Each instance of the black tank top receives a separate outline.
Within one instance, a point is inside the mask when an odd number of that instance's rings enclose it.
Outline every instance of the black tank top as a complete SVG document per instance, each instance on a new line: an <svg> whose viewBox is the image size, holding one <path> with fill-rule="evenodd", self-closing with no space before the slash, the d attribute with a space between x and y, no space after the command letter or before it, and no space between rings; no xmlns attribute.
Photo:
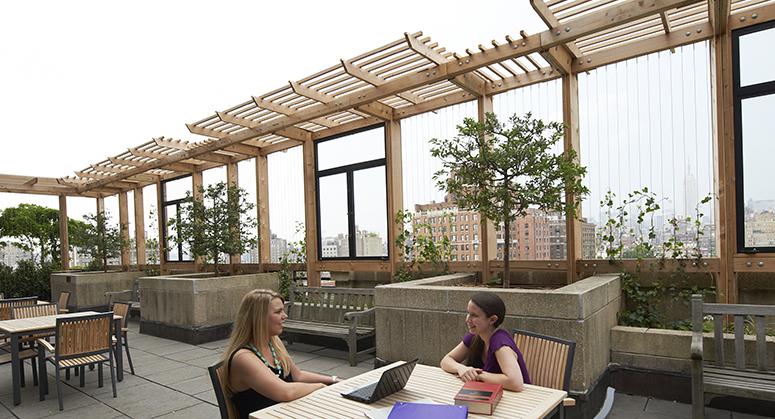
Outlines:
<svg viewBox="0 0 775 419"><path fill-rule="evenodd" d="M277 402L257 392L251 388L246 389L246 390L233 394L232 399L240 419L249 419L250 413L269 407L277 403ZM292 374L289 371L288 374L280 379L286 382L293 382ZM231 366L232 360L237 351L234 351L230 356L228 366L231 375ZM278 368L269 367L273 374L278 375ZM250 348L241 348L247 349L253 353Z"/></svg>

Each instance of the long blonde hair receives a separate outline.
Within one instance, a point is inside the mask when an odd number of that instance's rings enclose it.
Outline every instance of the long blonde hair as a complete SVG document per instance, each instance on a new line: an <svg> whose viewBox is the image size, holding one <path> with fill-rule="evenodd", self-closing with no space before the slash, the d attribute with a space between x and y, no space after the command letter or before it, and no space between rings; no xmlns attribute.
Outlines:
<svg viewBox="0 0 775 419"><path fill-rule="evenodd" d="M282 366L284 374L289 374L290 357L279 336L269 336L267 319L271 301L278 297L282 302L282 296L274 291L266 289L256 289L247 293L243 298L238 309L229 341L222 359L226 365L224 379L227 389L231 394L230 383L230 371L228 363L232 353L253 343L258 348L262 342L271 342L275 349L278 361Z"/></svg>

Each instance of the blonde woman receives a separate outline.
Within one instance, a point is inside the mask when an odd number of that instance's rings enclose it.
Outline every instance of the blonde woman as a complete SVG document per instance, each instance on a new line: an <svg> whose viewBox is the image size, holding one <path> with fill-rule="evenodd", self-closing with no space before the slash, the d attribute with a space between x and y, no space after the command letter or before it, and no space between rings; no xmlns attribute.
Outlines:
<svg viewBox="0 0 775 419"><path fill-rule="evenodd" d="M295 400L324 387L339 381L336 376L329 376L300 370L290 357L279 337L283 330L283 324L287 317L282 296L271 290L258 289L250 292L244 296L238 310L230 339L223 359L227 364L226 377L227 389L240 418L248 418L250 413L267 407L279 402Z"/></svg>

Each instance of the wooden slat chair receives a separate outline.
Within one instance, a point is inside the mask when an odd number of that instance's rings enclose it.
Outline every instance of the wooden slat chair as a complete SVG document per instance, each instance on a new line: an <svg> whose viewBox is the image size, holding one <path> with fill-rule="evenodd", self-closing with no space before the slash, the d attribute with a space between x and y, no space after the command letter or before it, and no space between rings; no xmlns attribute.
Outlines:
<svg viewBox="0 0 775 419"><path fill-rule="evenodd" d="M227 393L226 384L223 380L227 366L223 361L221 361L207 368L210 376L218 405L220 413L221 419L237 419L236 409Z"/></svg>
<svg viewBox="0 0 775 419"><path fill-rule="evenodd" d="M70 296L70 292L66 291L62 291L59 296L58 303L59 309L61 314L68 313L69 313L68 305Z"/></svg>
<svg viewBox="0 0 775 419"><path fill-rule="evenodd" d="M765 316L775 316L775 305L756 305L704 303L702 295L692 295L692 322L693 330L691 348L692 370L692 418L704 418L705 393L771 401L775 401L775 365L767 365L767 345ZM712 315L714 322L714 336L715 362L704 361L703 336L704 315ZM723 316L734 316L734 363L726 361L724 347ZM746 361L745 338L745 324L747 316L753 318L753 327L756 341L756 364L747 365Z"/></svg>
<svg viewBox="0 0 775 419"><path fill-rule="evenodd" d="M129 315L137 315L139 318L140 312L140 299L139 280L135 279L131 290L111 291L105 292L105 295L108 299L108 306L112 306L115 302L121 302L129 304Z"/></svg>
<svg viewBox="0 0 775 419"><path fill-rule="evenodd" d="M130 367L131 374L135 375L132 359L130 353L128 342L128 329L126 326L129 314L130 305L127 303L115 302L112 308L115 315L121 316L121 331L124 350ZM113 341L114 347L116 342L114 337ZM114 350L121 350L121 348L114 348ZM122 364L119 368L123 368Z"/></svg>
<svg viewBox="0 0 775 419"><path fill-rule="evenodd" d="M112 337L113 313L109 312L86 316L57 318L56 323L56 348L43 339L38 339L38 365L41 382L39 389L40 401L44 400L48 390L46 366L46 360L54 365L58 399L59 399L59 411L63 410L60 371L67 368L81 368L81 387L84 383L83 367L89 365L97 365L99 387L103 387L103 375L102 364L108 362L110 370L113 398L117 397L113 352ZM53 354L48 356L47 351Z"/></svg>
<svg viewBox="0 0 775 419"><path fill-rule="evenodd" d="M37 296L28 297L4 299L0 299L0 321L12 319L12 309L15 307L33 305L37 304ZM0 348L6 349L9 344L9 338L7 335L0 333Z"/></svg>
<svg viewBox="0 0 775 419"><path fill-rule="evenodd" d="M58 304L36 304L36 305L17 307L12 308L12 319L19 319L46 316L54 316L58 314ZM42 333L24 337L19 341L22 343L33 342L41 338L46 338L54 335L53 331L46 333Z"/></svg>
<svg viewBox="0 0 775 419"><path fill-rule="evenodd" d="M513 329L515 343L523 355L532 384L544 387L562 390L569 392L569 388L576 343L571 341L518 329ZM575 406L575 400L571 398L565 398L563 406Z"/></svg>

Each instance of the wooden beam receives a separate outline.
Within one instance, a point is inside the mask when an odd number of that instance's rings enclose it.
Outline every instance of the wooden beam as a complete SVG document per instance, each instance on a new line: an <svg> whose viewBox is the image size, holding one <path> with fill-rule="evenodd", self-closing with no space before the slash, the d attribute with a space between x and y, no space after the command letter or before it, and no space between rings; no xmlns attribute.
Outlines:
<svg viewBox="0 0 775 419"><path fill-rule="evenodd" d="M60 246L60 252L61 268L66 271L70 271L69 242L68 223L67 200L66 195L59 195L59 224Z"/></svg>
<svg viewBox="0 0 775 419"><path fill-rule="evenodd" d="M165 193L164 187L160 180L156 181L157 197L157 212L156 210L158 233L158 249L159 271L161 276L167 274L166 268L167 260L166 261L167 253L167 240L165 232L166 224L165 216L166 208L163 206ZM195 172L192 177L197 173Z"/></svg>
<svg viewBox="0 0 775 419"><path fill-rule="evenodd" d="M159 175L151 174L139 174L128 177L122 181L126 182L154 182ZM122 169L116 168L100 165L91 165L90 168L97 172L110 173L124 173L124 171L129 169ZM97 174L90 172L76 172L79 173L83 173L88 177L92 174ZM114 182L115 186L121 184L120 182Z"/></svg>
<svg viewBox="0 0 775 419"><path fill-rule="evenodd" d="M105 180L111 179L108 185L120 185L119 188L127 187L134 188L138 182L152 182L156 178L149 175L138 174L132 176L128 176L120 180L113 180L113 175L104 174L92 172L76 171L73 173L80 178L90 179Z"/></svg>
<svg viewBox="0 0 775 419"><path fill-rule="evenodd" d="M387 223L389 227L387 233L388 234L387 241L391 272L391 282L394 281L396 268L399 262L404 262L400 257L402 247L396 243L396 238L400 235L403 230L404 226L399 223L395 223L395 218L398 211L403 209L402 143L401 138L401 127L399 121L391 121L386 123L386 130L385 134L386 140L386 162L387 214L388 218Z"/></svg>
<svg viewBox="0 0 775 419"><path fill-rule="evenodd" d="M272 153L285 150L301 145L303 142L295 140L288 139L278 143L262 148L261 152L259 155L264 157Z"/></svg>
<svg viewBox="0 0 775 419"><path fill-rule="evenodd" d="M454 60L422 72L413 72L396 78L381 86L366 88L342 96L327 104L322 103L310 106L289 116L279 118L260 124L256 129L236 133L207 145L137 167L128 171L127 175L136 174L171 163L193 158L201 154L212 151L304 122L373 102L403 91L449 79L501 61L541 51L610 28L622 25L675 8L697 3L702 0L630 0L625 2L602 8L595 12L563 23L568 30L555 33L548 31L533 35L523 41L486 50L466 57L465 61ZM78 187L79 193L110 183L111 179L103 179ZM122 175L115 175L115 180Z"/></svg>
<svg viewBox="0 0 775 419"><path fill-rule="evenodd" d="M564 139L564 152L575 151L577 156L574 162L579 163L580 157L580 133L578 79L577 74L566 74L562 79L563 121L565 126ZM567 283L571 284L577 280L577 260L583 256L582 241L581 210L580 204L576 214L565 214L566 234ZM580 203L581 198L568 193L565 194L566 205L571 206L577 199Z"/></svg>
<svg viewBox="0 0 775 419"><path fill-rule="evenodd" d="M141 187L133 190L134 214L135 240L136 262L138 270L144 269L146 265L146 246L144 210L144 189Z"/></svg>
<svg viewBox="0 0 775 419"><path fill-rule="evenodd" d="M23 183L23 185L28 186L32 186L38 183L39 179L36 177L32 177L27 181Z"/></svg>
<svg viewBox="0 0 775 419"><path fill-rule="evenodd" d="M276 104L272 102L263 99L259 97L253 96L253 99L256 105L260 108L272 111L276 113L288 116L293 114L297 111L287 106L280 104ZM331 121L324 118L316 118L309 121L318 125L323 126L329 128L339 125L335 122Z"/></svg>
<svg viewBox="0 0 775 419"><path fill-rule="evenodd" d="M731 9L731 0L708 0L708 16L710 24L713 27L715 35L725 34L728 29L728 25Z"/></svg>
<svg viewBox="0 0 775 419"><path fill-rule="evenodd" d="M229 187L234 187L239 188L239 178L238 165L235 163L231 163L226 166L227 170L227 183ZM234 269L234 265L241 263L241 254L230 254L231 273L234 274L235 273ZM239 229L237 225L230 224L230 229L233 230Z"/></svg>
<svg viewBox="0 0 775 419"><path fill-rule="evenodd" d="M670 33L672 29L668 18L666 12L661 12L660 14L660 18L662 23L665 34L666 34Z"/></svg>
<svg viewBox="0 0 775 419"><path fill-rule="evenodd" d="M734 30L758 24L775 20L775 4L769 4L757 7L746 10L744 13L735 13L734 18L729 20L729 29Z"/></svg>
<svg viewBox="0 0 775 419"><path fill-rule="evenodd" d="M555 46L541 53L542 57L554 68L558 70L563 75L571 74L572 68L573 56L564 49L559 46Z"/></svg>
<svg viewBox="0 0 775 419"><path fill-rule="evenodd" d="M160 168L163 169L179 172L187 173L191 173L197 170L207 170L196 167L197 165L186 163L182 163L173 163ZM108 160L112 163L118 165L128 166L135 167L142 165L144 163L137 161L114 157L109 157Z"/></svg>
<svg viewBox="0 0 775 419"><path fill-rule="evenodd" d="M481 264L480 279L482 283L487 283L491 278L494 270L492 266L492 261L497 253L497 226L482 213L479 213L480 227L480 242ZM486 113L494 113L492 96L482 96L477 101L477 110L478 120L483 123L486 119ZM508 281L504 277L503 281Z"/></svg>
<svg viewBox="0 0 775 419"><path fill-rule="evenodd" d="M291 126L276 130L275 134L289 138L303 141L303 140L310 132L293 126ZM206 128L199 127L191 124L187 124L188 129L195 134L202 135L219 139L226 139L231 136L222 132ZM247 128L251 129L257 124L252 124Z"/></svg>
<svg viewBox="0 0 775 419"><path fill-rule="evenodd" d="M318 233L315 176L315 169L314 146L313 141L307 141L302 144L303 150L304 184L306 247L307 277L309 287L320 287L320 275L317 267L318 261L318 243L317 239Z"/></svg>
<svg viewBox="0 0 775 419"><path fill-rule="evenodd" d="M370 116L376 117L385 120L389 120L393 119L393 108L376 101L370 103L366 103L353 107L357 110ZM297 82L289 81L290 85L292 89L296 94L315 100L324 104L330 104L338 99L333 96L329 95L307 87Z"/></svg>
<svg viewBox="0 0 775 419"><path fill-rule="evenodd" d="M352 76L368 83L374 86L380 86L386 83L387 81L357 66L351 62L346 60L340 60L343 68L346 73ZM411 92L402 92L397 94L397 96L413 104L417 104L423 101L423 99Z"/></svg>
<svg viewBox="0 0 775 419"><path fill-rule="evenodd" d="M582 60L573 60L572 69L573 73L589 71L595 68L665 50L672 49L685 45L703 41L713 37L713 31L709 23L705 22L683 29L679 32L673 31L669 33L638 41L585 56Z"/></svg>
<svg viewBox="0 0 775 419"><path fill-rule="evenodd" d="M405 38L410 49L429 60L440 66L445 65L450 61L440 53L423 43L414 34L405 33ZM466 74L459 75L449 78L449 81L455 84L466 91L477 96L481 96L485 94L484 89L485 81L473 74Z"/></svg>
<svg viewBox="0 0 775 419"><path fill-rule="evenodd" d="M256 191L257 203L256 208L258 224L259 250L259 262L262 266L263 272L263 265L271 262L271 235L270 224L269 201L268 174L268 161L266 155L258 155L255 160L256 180ZM291 139L287 141L293 142Z"/></svg>
<svg viewBox="0 0 775 419"><path fill-rule="evenodd" d="M462 103L468 102L477 99L478 96L466 91L461 92L460 91L449 94L424 102L421 104L399 108L395 110L395 116L397 120L417 115Z"/></svg>
<svg viewBox="0 0 775 419"><path fill-rule="evenodd" d="M127 192L124 191L118 194L119 208L119 229L121 241L120 250L120 262L124 271L128 270L131 263L130 258L129 241L130 241L128 225L128 197Z"/></svg>
<svg viewBox="0 0 775 419"><path fill-rule="evenodd" d="M362 128L382 124L386 121L374 117L354 121L344 124L337 127L312 133L311 140L314 141L345 133Z"/></svg>
<svg viewBox="0 0 775 419"><path fill-rule="evenodd" d="M286 137L303 141L308 140L310 135L308 131L300 129L296 127L289 127L278 132L278 134ZM217 112L217 114L222 121L249 128L255 124L253 121L243 118L235 116L222 112ZM251 147L250 151L254 153L249 155L254 156L261 152L261 148L257 147L247 146L243 144L234 144L236 145L227 146L233 150L240 150L239 146L246 147ZM249 151L248 149L242 147L242 151ZM223 149L228 151L226 148ZM237 147L236 149L232 147Z"/></svg>
<svg viewBox="0 0 775 419"><path fill-rule="evenodd" d="M550 30L558 30L561 26L559 21L549 9L546 5L543 0L530 0L531 5L534 10L545 23ZM563 45L563 49L572 55L573 58L580 58L583 54L573 41L571 41Z"/></svg>

